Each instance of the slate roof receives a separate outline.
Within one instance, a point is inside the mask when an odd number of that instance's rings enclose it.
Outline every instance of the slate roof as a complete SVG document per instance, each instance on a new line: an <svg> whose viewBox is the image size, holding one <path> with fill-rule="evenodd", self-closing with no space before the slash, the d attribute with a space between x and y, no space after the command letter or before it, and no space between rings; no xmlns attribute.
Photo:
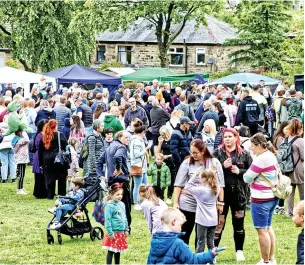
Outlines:
<svg viewBox="0 0 305 265"><path fill-rule="evenodd" d="M237 30L228 24L210 16L206 16L207 22L207 26L201 24L197 29L195 26L195 21L193 20L187 21L185 26L181 33L175 40L172 44L179 44L183 43L183 39L185 39L186 43L193 44L223 44L226 39L236 38L237 34ZM106 42L119 42L142 43L152 43L157 42L156 36L153 29L150 28L151 24L146 19L140 18L133 24L129 26L126 32L124 32L121 30L115 32L111 32L108 30L104 32L99 34L96 39L97 41ZM179 25L173 25L171 30L178 30Z"/></svg>

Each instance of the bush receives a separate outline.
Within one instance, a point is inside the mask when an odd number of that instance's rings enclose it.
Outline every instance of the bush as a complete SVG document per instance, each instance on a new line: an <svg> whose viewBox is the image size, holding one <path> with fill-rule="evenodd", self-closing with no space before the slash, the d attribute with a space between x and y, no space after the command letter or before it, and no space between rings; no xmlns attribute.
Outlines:
<svg viewBox="0 0 305 265"><path fill-rule="evenodd" d="M103 71L107 69L108 68L118 68L123 67L123 64L120 62L107 62L105 61L101 63L99 69L97 70L102 71Z"/></svg>
<svg viewBox="0 0 305 265"><path fill-rule="evenodd" d="M7 59L5 63L6 66L18 69L23 69L23 67L21 63L16 60L15 60L11 58L9 59Z"/></svg>

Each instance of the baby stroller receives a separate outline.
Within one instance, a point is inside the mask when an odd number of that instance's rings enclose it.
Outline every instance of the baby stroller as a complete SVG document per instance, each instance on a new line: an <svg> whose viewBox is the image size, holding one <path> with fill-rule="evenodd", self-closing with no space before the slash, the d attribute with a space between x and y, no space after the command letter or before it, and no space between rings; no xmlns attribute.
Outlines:
<svg viewBox="0 0 305 265"><path fill-rule="evenodd" d="M92 185L89 190L83 189L85 194L84 199L79 202L76 206L74 210L68 212L68 215L62 217L61 222L60 220L61 226L55 230L57 231L57 238L60 245L62 244L62 240L61 233L69 236L72 238L76 237L77 238L82 238L84 233L90 233L90 237L92 241L97 239L102 241L104 234L103 230L99 227L92 227L86 207L86 204L92 200L100 190L106 190L105 183L99 179ZM54 238L51 233L50 225L55 221L55 214L50 221L47 226L47 240L48 244L54 244ZM58 196L58 198L67 199L71 199L70 197L64 196ZM77 215L81 210L83 214L80 218L76 218Z"/></svg>

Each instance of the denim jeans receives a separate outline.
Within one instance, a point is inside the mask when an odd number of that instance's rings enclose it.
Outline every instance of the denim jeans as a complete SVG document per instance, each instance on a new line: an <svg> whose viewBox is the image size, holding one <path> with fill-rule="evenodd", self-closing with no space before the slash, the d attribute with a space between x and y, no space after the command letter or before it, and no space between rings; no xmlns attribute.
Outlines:
<svg viewBox="0 0 305 265"><path fill-rule="evenodd" d="M57 207L56 212L56 220L59 221L60 221L62 216L64 216L69 212L67 211L74 210L76 206L72 204L62 204L61 206Z"/></svg>
<svg viewBox="0 0 305 265"><path fill-rule="evenodd" d="M16 166L14 158L14 153L12 149L2 149L4 150L0 150L0 160L2 165L1 168L1 176L2 180L7 180L8 174L8 169L9 171L10 177L11 179L15 179L16 177Z"/></svg>
<svg viewBox="0 0 305 265"><path fill-rule="evenodd" d="M142 183L147 185L148 181L147 173L143 173L141 177L133 177L134 181L133 194L133 200L134 204L139 203L139 188Z"/></svg>

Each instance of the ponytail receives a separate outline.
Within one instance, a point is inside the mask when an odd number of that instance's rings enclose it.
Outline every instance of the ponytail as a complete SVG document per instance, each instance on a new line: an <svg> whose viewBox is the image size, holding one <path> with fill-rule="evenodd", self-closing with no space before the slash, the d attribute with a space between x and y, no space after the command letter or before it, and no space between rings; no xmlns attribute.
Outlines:
<svg viewBox="0 0 305 265"><path fill-rule="evenodd" d="M140 185L139 189L139 193L141 193L145 194L144 196L147 200L151 201L157 206L161 205L159 204L159 200L152 185L147 185L143 184L141 185Z"/></svg>

